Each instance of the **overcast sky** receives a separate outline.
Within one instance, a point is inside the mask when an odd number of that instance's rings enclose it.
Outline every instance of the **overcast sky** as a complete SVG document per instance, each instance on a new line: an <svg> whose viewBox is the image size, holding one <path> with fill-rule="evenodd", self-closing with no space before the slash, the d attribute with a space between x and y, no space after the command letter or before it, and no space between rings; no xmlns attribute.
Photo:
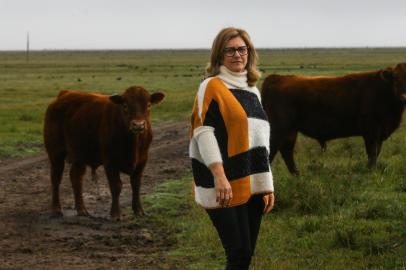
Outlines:
<svg viewBox="0 0 406 270"><path fill-rule="evenodd" d="M62 0L0 0L0 50L24 50L26 46L26 34L30 33L30 49L137 49L160 48L209 48L215 35L224 27L233 26L239 27L248 31L256 47L347 47L406 46L406 0L202 0Z"/></svg>

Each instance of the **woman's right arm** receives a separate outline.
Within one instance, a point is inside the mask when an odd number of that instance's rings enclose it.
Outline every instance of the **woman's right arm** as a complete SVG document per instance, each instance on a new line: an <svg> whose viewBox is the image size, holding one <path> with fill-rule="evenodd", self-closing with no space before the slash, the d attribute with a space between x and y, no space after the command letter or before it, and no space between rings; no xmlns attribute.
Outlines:
<svg viewBox="0 0 406 270"><path fill-rule="evenodd" d="M225 207L229 205L231 201L233 195L232 194L231 186L225 174L221 155L217 140L214 134L214 128L206 126L201 126L194 131L195 137L199 150L202 160L210 170L213 176L216 194L216 202L218 202L220 206Z"/></svg>
<svg viewBox="0 0 406 270"><path fill-rule="evenodd" d="M214 186L216 194L216 201L220 206L225 207L229 205L233 196L231 186L225 174L221 152L215 134L215 124L220 116L218 111L211 109L210 102L214 100L219 91L213 86L209 84L210 79L207 79L200 84L198 92L196 96L195 103L192 115L192 126L193 128L192 135L197 144L198 152L195 156L200 158L200 162L204 163L208 167L214 178Z"/></svg>

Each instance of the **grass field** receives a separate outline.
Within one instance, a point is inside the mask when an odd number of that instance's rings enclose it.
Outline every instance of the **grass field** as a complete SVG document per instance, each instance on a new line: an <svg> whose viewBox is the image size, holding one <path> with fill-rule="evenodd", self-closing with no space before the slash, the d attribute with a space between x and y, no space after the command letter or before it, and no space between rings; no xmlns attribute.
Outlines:
<svg viewBox="0 0 406 270"><path fill-rule="evenodd" d="M63 89L73 89L92 92L100 92L109 94L123 92L129 85L142 85L151 91L161 90L168 94L165 102L154 111L153 116L154 121L174 121L188 117L195 92L200 81L209 56L209 51L205 50L173 51L48 51L31 52L28 63L24 52L0 52L0 157L25 155L39 151L42 143L41 134L43 117L47 104ZM405 59L406 49L331 49L281 50L260 50L260 69L264 75L271 73L310 74L342 74L349 72L384 68Z"/></svg>
<svg viewBox="0 0 406 270"><path fill-rule="evenodd" d="M376 170L366 170L366 156L362 140L358 137L329 142L327 152L322 154L317 142L300 135L296 148L296 160L302 176L298 178L290 176L278 155L272 166L277 197L275 212L264 218L252 269L406 269L406 156L406 125L402 125L383 145L382 151ZM208 50L191 51L153 51L33 52L27 64L24 53L12 52L0 52L0 158L26 155L40 151L42 146L42 127L43 115L47 105L61 89L73 89L93 92L112 93L121 92L131 85L143 84L147 89L165 91L167 99L153 111L153 122L186 120L190 112L194 96L209 55ZM177 247L170 251L162 261L169 264L187 265L187 269L222 269L224 255L218 239L203 210L194 204L191 194L191 178L168 180L145 199L145 206L150 215L145 219L164 233L172 235ZM297 49L259 50L261 70L265 76L272 73L322 75L335 75L358 71L380 69L406 61L406 48L392 49Z"/></svg>

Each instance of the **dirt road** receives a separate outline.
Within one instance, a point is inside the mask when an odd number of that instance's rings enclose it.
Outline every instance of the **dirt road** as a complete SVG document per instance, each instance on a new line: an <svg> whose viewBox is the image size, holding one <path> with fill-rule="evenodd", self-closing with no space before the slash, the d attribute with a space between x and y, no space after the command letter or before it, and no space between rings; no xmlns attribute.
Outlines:
<svg viewBox="0 0 406 270"><path fill-rule="evenodd" d="M45 153L23 159L3 160L0 164L0 269L172 269L180 267L172 266L163 267L150 258L149 254L165 253L173 245L173 241L165 241L165 237L156 237L147 225L138 226L130 222L132 215L123 216L121 222L110 222L109 213L111 198L102 166L97 170L99 191L90 179L90 169L87 173L84 188L84 198L86 206L93 217L77 217L73 207L73 195L68 176L69 166L66 166L61 186L61 200L65 217L58 219L50 219L50 190L49 167ZM170 178L174 179L190 174L189 161L187 157L188 129L186 121L176 123L167 123L154 126L154 138L150 151L150 158L143 179L142 194L151 193L156 184ZM123 188L120 199L122 210L131 208L131 191L128 176L122 174Z"/></svg>

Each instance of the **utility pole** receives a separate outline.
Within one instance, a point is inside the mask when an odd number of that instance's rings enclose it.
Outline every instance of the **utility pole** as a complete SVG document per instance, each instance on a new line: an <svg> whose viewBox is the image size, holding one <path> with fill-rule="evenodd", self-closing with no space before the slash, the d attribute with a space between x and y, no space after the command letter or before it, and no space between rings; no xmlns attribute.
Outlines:
<svg viewBox="0 0 406 270"><path fill-rule="evenodd" d="M27 32L27 36L26 49L26 61L28 64L29 60L29 32Z"/></svg>

